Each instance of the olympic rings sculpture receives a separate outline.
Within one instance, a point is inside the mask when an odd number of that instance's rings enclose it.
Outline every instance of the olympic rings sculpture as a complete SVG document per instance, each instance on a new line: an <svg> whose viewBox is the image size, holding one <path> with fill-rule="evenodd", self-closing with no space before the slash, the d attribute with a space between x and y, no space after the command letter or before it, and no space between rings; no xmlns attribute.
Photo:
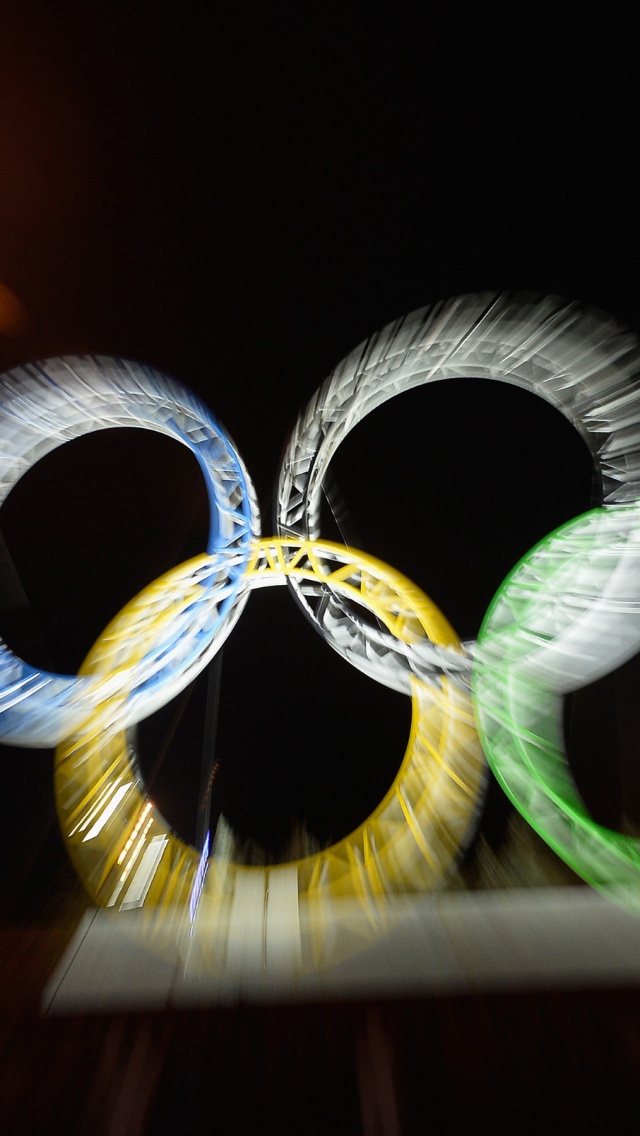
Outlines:
<svg viewBox="0 0 640 1136"><path fill-rule="evenodd" d="M167 701L206 665L237 619L252 587L286 582L306 615L332 647L369 676L413 697L413 729L401 771L378 810L347 841L295 865L300 895L393 891L437 886L471 832L482 796L485 764L474 732L469 687L487 761L519 809L586 879L617 897L635 893L640 844L591 822L572 785L561 734L561 695L610 670L636 650L640 639L640 354L636 338L608 317L553 298L486 295L463 297L414 313L382 330L340 364L300 415L285 455L278 488L277 538L257 543L258 519L251 485L233 446L200 403L163 375L120 361L82 357L17 369L0 379L0 418L4 495L30 464L59 441L105 425L142 425L172 434L194 449L207 480L214 519L206 554L172 571L127 605L93 648L77 679L39 674L5 650L0 655L0 731L4 741L44 745L57 741L56 790L63 831L80 875L96 901L114 907L182 903L202 884L201 855L174 837L147 797L124 728ZM463 376L512 382L548 400L570 420L590 447L600 482L602 506L551 535L515 568L489 609L477 646L463 651L452 629L419 589L370 557L320 541L321 484L337 447L356 422L394 395L423 383ZM203 894L229 886L229 873L211 862Z"/></svg>

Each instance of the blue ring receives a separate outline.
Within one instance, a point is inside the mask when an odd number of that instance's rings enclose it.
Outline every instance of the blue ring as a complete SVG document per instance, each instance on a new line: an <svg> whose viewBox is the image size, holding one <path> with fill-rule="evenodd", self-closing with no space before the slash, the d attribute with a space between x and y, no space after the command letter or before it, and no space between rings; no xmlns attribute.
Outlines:
<svg viewBox="0 0 640 1136"><path fill-rule="evenodd" d="M207 547L211 571L186 574L185 586L202 588L202 597L178 623L178 632L143 657L130 672L123 724L132 725L177 694L209 661L235 621L249 593L243 584L252 539L259 534L259 516L252 484L231 440L204 404L196 396L168 376L148 366L105 356L68 356L19 367L0 375L0 505L26 470L59 445L93 431L124 426L152 429L175 439L190 448L203 471L210 504L210 524ZM14 655L0 639L0 741L8 744L41 747L56 746L83 722L94 706L97 677L62 675L36 669ZM175 659L175 648L180 648L180 660Z"/></svg>

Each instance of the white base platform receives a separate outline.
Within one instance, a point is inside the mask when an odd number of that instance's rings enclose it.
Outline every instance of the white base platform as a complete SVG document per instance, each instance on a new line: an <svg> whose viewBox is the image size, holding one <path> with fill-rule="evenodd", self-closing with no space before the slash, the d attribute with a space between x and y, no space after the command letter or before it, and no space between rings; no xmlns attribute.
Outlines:
<svg viewBox="0 0 640 1136"><path fill-rule="evenodd" d="M87 912L43 996L43 1011L64 1013L196 1007L238 1001L345 999L411 995L439 995L559 987L614 987L640 985L640 920L586 887L447 893L423 898L400 897L375 908L345 899L312 907L277 908L269 914L259 905L234 903L225 909L200 911L191 930L182 912L159 920L141 911L110 913L103 910Z"/></svg>

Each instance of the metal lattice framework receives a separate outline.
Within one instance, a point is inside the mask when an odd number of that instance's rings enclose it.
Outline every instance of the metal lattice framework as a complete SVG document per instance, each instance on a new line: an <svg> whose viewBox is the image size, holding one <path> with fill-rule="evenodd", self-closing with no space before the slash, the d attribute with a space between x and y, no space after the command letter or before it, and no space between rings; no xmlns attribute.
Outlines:
<svg viewBox="0 0 640 1136"><path fill-rule="evenodd" d="M604 504L608 507L635 500L640 493L640 418L638 414L640 353L636 338L608 316L558 298L488 293L463 296L416 311L386 326L346 357L325 381L297 420L284 459L278 487L277 526L281 535L318 539L323 480L339 444L366 415L398 394L424 384L459 377L505 381L543 397L565 415L586 441L600 477ZM345 636L352 640L351 661L369 671L370 636L352 616L347 600L335 601L329 617L321 618L294 580L291 585L298 602L326 640L338 649ZM409 661L411 672L426 681L437 673L469 677L471 657L440 650L434 643L411 651ZM397 673L397 652L389 635L383 635L376 644L380 668L387 668L391 686Z"/></svg>
<svg viewBox="0 0 640 1136"><path fill-rule="evenodd" d="M261 871L211 860L202 889L203 904L233 892L238 876L260 878L265 888L277 889L279 876L295 874L295 893L303 898L347 895L382 896L390 892L429 889L439 884L468 837L478 812L486 768L473 723L469 696L445 678L428 686L412 679L413 721L406 754L393 785L374 813L351 835L330 848L299 861ZM186 904L198 884L201 853L178 838L149 800L125 733L110 728L114 717L111 701L100 704L86 729L59 747L56 753L55 784L61 826L73 863L94 901L117 909L148 904L163 907ZM328 543L270 539L256 544L247 575L251 588L281 584L293 578L320 597L328 591L348 597L402 642L444 638L455 645L455 636L435 606L416 587L392 569L371 557ZM131 612L126 607L104 634L105 641L121 628L125 643ZM102 644L98 642L83 665L83 674L102 667ZM152 586L172 587L172 572Z"/></svg>
<svg viewBox="0 0 640 1136"><path fill-rule="evenodd" d="M197 398L167 376L147 366L107 357L82 356L55 359L14 369L0 377L0 505L26 469L59 445L89 432L116 427L137 427L161 432L187 446L199 461L208 491L211 514L206 572L185 570L174 578L170 592L149 591L137 606L127 633L135 640L127 643L128 663L123 665L117 643L104 645L102 677L68 676L40 671L19 660L0 639L0 740L16 745L46 746L55 745L81 725L101 699L126 691L127 699L120 702L123 724L132 724L154 711L185 687L209 661L236 621L246 597L243 588L252 537L259 531L259 517L253 487L231 442L205 406Z"/></svg>

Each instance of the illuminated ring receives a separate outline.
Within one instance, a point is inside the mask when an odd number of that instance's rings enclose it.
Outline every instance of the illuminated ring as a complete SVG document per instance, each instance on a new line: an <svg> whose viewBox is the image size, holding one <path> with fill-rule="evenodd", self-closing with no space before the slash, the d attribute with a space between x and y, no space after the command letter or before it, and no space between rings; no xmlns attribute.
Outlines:
<svg viewBox="0 0 640 1136"><path fill-rule="evenodd" d="M565 415L587 443L600 477L603 504L608 507L634 501L640 496L640 388L637 378L640 359L637 339L607 315L556 298L484 293L459 297L412 313L387 326L353 351L330 375L298 418L285 455L278 486L277 529L281 535L312 539L318 538L322 486L329 464L341 442L368 413L397 394L431 382L462 377L505 381L543 397ZM318 630L334 648L350 640L351 660L366 671L369 654L375 649L378 671L389 671L389 685L394 685L393 676L406 669L426 682L442 672L465 682L472 664L471 658L433 643L399 655L392 636L383 632L372 645L368 629L363 627L342 596L314 609L295 580L290 582L296 599Z"/></svg>
<svg viewBox="0 0 640 1136"><path fill-rule="evenodd" d="M196 397L167 376L147 366L105 357L84 356L53 359L15 369L0 376L0 505L16 482L33 464L60 444L95 430L128 426L161 432L189 447L203 471L209 497L211 518L207 547L209 558L206 572L188 569L175 574L173 591L161 596L151 590L145 610L138 607L132 642L106 644L103 651L103 677L69 676L40 671L19 660L0 640L0 740L14 745L53 746L80 726L100 700L126 690L128 699L121 705L122 725L132 725L174 697L204 667L228 633L245 600L243 583L252 537L258 533L259 519L252 486L232 443L205 406Z"/></svg>
<svg viewBox="0 0 640 1136"><path fill-rule="evenodd" d="M266 887L294 871L298 895L308 898L384 895L389 892L427 890L439 885L473 830L485 782L486 767L474 726L470 697L444 677L438 687L412 680L413 718L407 751L393 785L373 814L350 836L322 852L288 864L270 866L262 871ZM176 836L148 797L125 732L112 730L113 701L99 706L84 731L57 748L55 762L55 792L62 834L75 867L93 902L116 909L143 906L185 909L202 883L201 853ZM310 589L331 588L359 603L395 635L417 639L420 634L438 640L445 619L423 593L397 572L373 558L328 542L301 542L274 538L258 542L247 574L250 587L281 584L294 577ZM237 877L258 870L211 859L204 882L202 902L214 902L234 888ZM130 612L129 604L102 635L106 641L116 632L126 641ZM102 665L100 640L82 665L85 674ZM157 590L171 589L172 571L152 585ZM194 572L203 558L192 561Z"/></svg>
<svg viewBox="0 0 640 1136"><path fill-rule="evenodd" d="M572 779L565 752L563 733L563 695L596 680L636 653L640 644L640 504L608 510L593 510L562 526L528 553L506 579L489 607L479 635L473 684L475 709L482 744L493 773L518 809L547 842L588 883L640 911L640 840L598 825L588 813Z"/></svg>

